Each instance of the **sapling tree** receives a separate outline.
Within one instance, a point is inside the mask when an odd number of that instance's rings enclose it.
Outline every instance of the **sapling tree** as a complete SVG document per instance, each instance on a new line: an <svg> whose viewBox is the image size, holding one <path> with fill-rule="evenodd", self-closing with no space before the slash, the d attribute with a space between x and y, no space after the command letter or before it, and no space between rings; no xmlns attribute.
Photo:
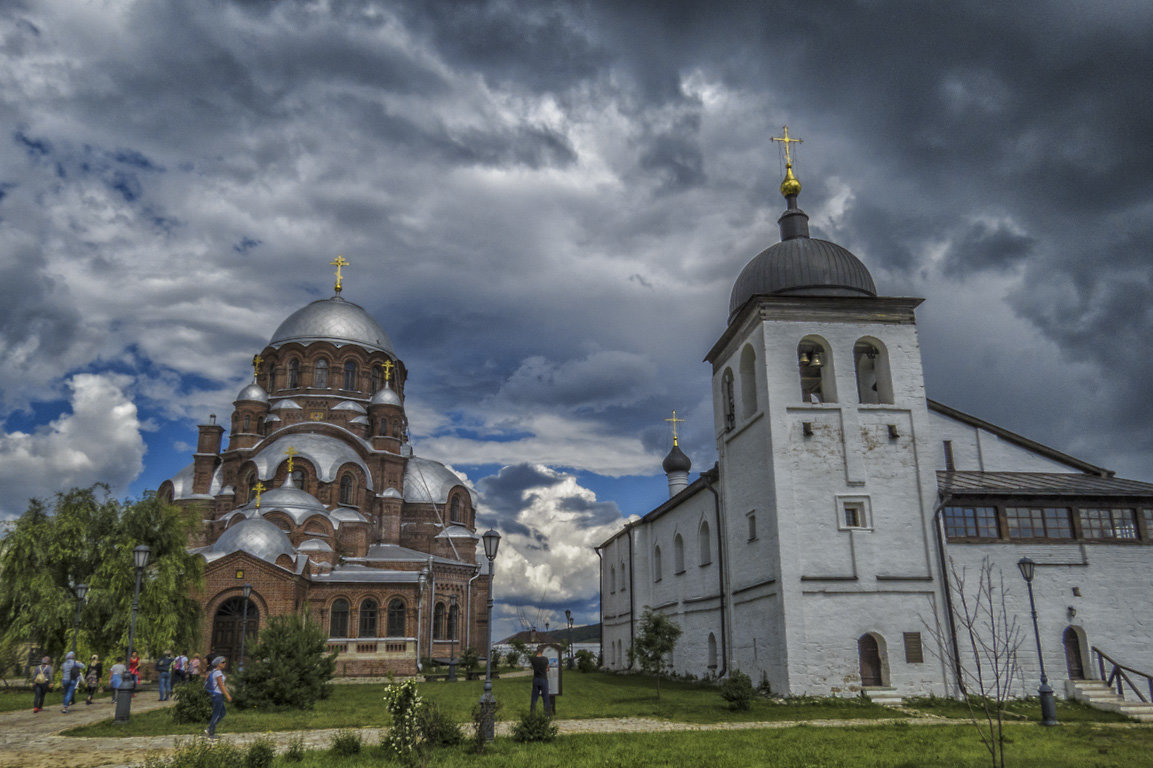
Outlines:
<svg viewBox="0 0 1153 768"><path fill-rule="evenodd" d="M673 651L677 640L682 632L681 628L669 617L646 608L639 623L639 631L629 651L630 661L638 664L643 671L656 675L657 697L660 701L660 682L665 666L665 657Z"/></svg>

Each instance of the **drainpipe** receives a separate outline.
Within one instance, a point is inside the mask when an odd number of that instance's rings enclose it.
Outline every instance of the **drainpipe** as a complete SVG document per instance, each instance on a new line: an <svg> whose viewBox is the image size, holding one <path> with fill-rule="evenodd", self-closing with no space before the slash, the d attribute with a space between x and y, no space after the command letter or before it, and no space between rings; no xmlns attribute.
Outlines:
<svg viewBox="0 0 1153 768"><path fill-rule="evenodd" d="M435 605L436 583L435 572L433 569L433 558L430 556L428 560L430 592L430 626L428 650L431 658L433 658L434 650L434 643Z"/></svg>
<svg viewBox="0 0 1153 768"><path fill-rule="evenodd" d="M471 635L472 616L471 609L472 585L475 580L481 575L481 568L478 563L474 576L469 579L466 586L466 617L464 647L467 647L470 641ZM486 659L489 653L489 649L486 649Z"/></svg>
<svg viewBox="0 0 1153 768"><path fill-rule="evenodd" d="M633 582L633 524L626 524L626 532L628 533L629 547L628 570L629 568L629 587L630 595L629 599L630 619L630 649L635 641L635 604L634 600L635 592L635 586Z"/></svg>
<svg viewBox="0 0 1153 768"><path fill-rule="evenodd" d="M942 577L942 582L946 607L946 616L950 636L953 665L958 688L962 695L967 695L961 663L953 606L942 516L945 505L952 501L951 495L945 495L933 510L933 522Z"/></svg>
<svg viewBox="0 0 1153 768"><path fill-rule="evenodd" d="M603 588L604 584L603 573L603 560L600 546L594 548L598 558L599 574L598 610L600 622L599 634L600 650L601 659L606 658L604 652L604 629L605 617L603 611Z"/></svg>
<svg viewBox="0 0 1153 768"><path fill-rule="evenodd" d="M723 678L727 673L727 648L724 573L724 543L725 539L721 524L721 517L719 493L712 483L711 470L701 474L707 489L714 495L714 507L717 530L718 554L718 581L720 608L721 656L721 670L716 677Z"/></svg>

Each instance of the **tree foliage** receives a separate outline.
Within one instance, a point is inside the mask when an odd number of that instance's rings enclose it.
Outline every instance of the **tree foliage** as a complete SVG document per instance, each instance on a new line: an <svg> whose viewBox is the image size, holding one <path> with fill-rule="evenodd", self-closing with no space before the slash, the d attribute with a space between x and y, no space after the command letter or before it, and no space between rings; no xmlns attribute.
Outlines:
<svg viewBox="0 0 1153 768"><path fill-rule="evenodd" d="M637 662L643 671L656 675L658 701L660 698L660 681L665 665L665 657L673 651L677 640L682 632L681 628L669 617L646 608L640 621L638 634L629 650L630 660Z"/></svg>
<svg viewBox="0 0 1153 768"><path fill-rule="evenodd" d="M238 706L262 709L311 709L316 701L328 695L335 666L335 655L327 651L327 635L321 626L306 613L271 616L267 625L261 632L242 673L238 673L239 684L236 699Z"/></svg>
<svg viewBox="0 0 1153 768"><path fill-rule="evenodd" d="M0 544L0 641L31 642L49 656L58 656L70 645L76 602L75 585L85 583L90 589L81 610L79 644L84 649L110 658L122 655L127 642L135 578L131 551L142 543L151 548L151 561L143 576L135 643L144 655L154 655L168 648L192 646L199 637L200 606L190 595L202 584L203 562L186 550L189 537L199 523L197 514L165 503L155 498L121 502L111 496L106 485L95 486L58 493L50 507L35 499Z"/></svg>

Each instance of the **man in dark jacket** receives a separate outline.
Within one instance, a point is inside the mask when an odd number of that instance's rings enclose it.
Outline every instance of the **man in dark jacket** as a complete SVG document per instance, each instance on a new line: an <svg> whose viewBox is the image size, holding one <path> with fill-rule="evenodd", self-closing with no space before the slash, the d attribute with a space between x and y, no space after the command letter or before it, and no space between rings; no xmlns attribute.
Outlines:
<svg viewBox="0 0 1153 768"><path fill-rule="evenodd" d="M551 715L548 678L549 661L543 654L543 648L538 648L536 655L529 660L533 672L530 711L534 711L538 696L543 696L543 704L545 715Z"/></svg>
<svg viewBox="0 0 1153 768"><path fill-rule="evenodd" d="M169 651L165 651L160 658L156 661L155 668L158 675L159 697L159 701L164 701L169 698L171 691L171 681L172 659L171 655Z"/></svg>

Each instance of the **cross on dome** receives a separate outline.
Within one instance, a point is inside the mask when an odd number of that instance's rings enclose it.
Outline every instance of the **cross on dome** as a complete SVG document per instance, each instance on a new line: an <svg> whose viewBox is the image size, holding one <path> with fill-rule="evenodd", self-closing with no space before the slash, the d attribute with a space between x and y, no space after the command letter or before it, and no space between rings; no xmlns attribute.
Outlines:
<svg viewBox="0 0 1153 768"><path fill-rule="evenodd" d="M262 482L258 482L253 488L255 495L255 508L258 509L260 508L261 500L261 495L266 489Z"/></svg>
<svg viewBox="0 0 1153 768"><path fill-rule="evenodd" d="M685 420L677 417L675 408L673 409L671 418L663 419L672 424L673 438L673 443L674 447L678 446L678 436L677 423L685 423Z"/></svg>
<svg viewBox="0 0 1153 768"><path fill-rule="evenodd" d="M787 125L784 125L782 137L770 137L773 142L783 143L786 162L786 176L779 189L784 197L795 197L801 190L801 185L799 181L794 175L792 169L792 157L790 144L803 142L801 138L790 137Z"/></svg>
<svg viewBox="0 0 1153 768"><path fill-rule="evenodd" d="M388 383L391 381L391 374L394 367L394 363L391 359L387 359L382 365L384 372L385 382Z"/></svg>
<svg viewBox="0 0 1153 768"><path fill-rule="evenodd" d="M345 259L342 255L338 255L330 264L331 265L336 266L335 276L336 274L335 291L339 296L342 289L342 267L349 266L350 262Z"/></svg>
<svg viewBox="0 0 1153 768"><path fill-rule="evenodd" d="M288 456L288 464L287 469L290 476L293 471L294 467L294 458L299 453L294 446L290 445L284 454Z"/></svg>
<svg viewBox="0 0 1153 768"><path fill-rule="evenodd" d="M253 356L252 363L254 375L254 379L259 378L260 367L264 360L258 353Z"/></svg>

